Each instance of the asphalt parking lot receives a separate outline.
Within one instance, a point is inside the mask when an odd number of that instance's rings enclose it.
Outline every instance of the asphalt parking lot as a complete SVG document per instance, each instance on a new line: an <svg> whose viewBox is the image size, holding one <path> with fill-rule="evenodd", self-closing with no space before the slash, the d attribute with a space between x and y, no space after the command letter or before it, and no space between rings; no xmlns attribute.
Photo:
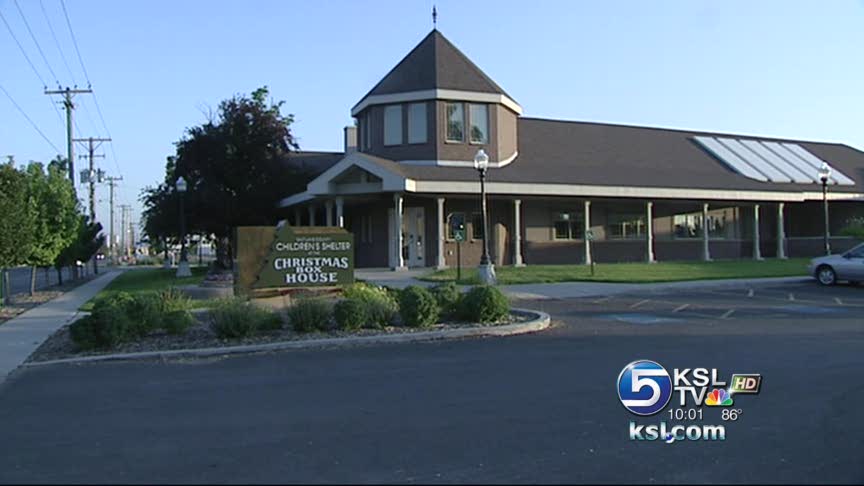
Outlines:
<svg viewBox="0 0 864 486"><path fill-rule="evenodd" d="M526 336L250 355L199 361L150 361L48 366L24 370L0 387L0 483L68 482L129 483L180 482L450 483L454 482L819 483L864 483L864 426L858 404L864 401L864 287L820 288L812 280L752 289L745 286L656 292L646 290L617 296L519 302L551 313L557 326L545 332ZM742 418L728 425L724 442L639 442L628 440L629 421L659 422L666 413L645 419L633 416L620 405L615 382L622 368L635 359L653 359L669 368L716 367L724 376L738 371L763 374L761 394L735 398ZM706 423L719 423L719 409L706 410Z"/></svg>

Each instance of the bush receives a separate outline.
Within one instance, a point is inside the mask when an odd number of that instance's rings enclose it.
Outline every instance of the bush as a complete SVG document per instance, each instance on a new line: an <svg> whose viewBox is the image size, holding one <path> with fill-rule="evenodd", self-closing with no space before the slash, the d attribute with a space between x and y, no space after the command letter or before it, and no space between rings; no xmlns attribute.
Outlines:
<svg viewBox="0 0 864 486"><path fill-rule="evenodd" d="M391 324L398 311L397 295L385 288L370 285L363 283L355 283L345 288L343 292L344 298L350 300L356 300L360 302L365 306L367 318L366 325L370 327L382 327Z"/></svg>
<svg viewBox="0 0 864 486"><path fill-rule="evenodd" d="M345 299L338 302L334 308L334 318L339 328L345 330L356 330L366 325L369 318L367 310L367 305L362 301L358 299Z"/></svg>
<svg viewBox="0 0 864 486"><path fill-rule="evenodd" d="M187 310L191 308L191 299L186 296L182 291L174 287L169 287L169 288L158 292L157 296L161 304L160 310L163 312L170 312L183 310Z"/></svg>
<svg viewBox="0 0 864 486"><path fill-rule="evenodd" d="M256 332L278 329L282 326L281 318L275 313L258 307L243 298L237 297L219 300L211 309L209 314L211 328L220 339L233 339L249 337Z"/></svg>
<svg viewBox="0 0 864 486"><path fill-rule="evenodd" d="M187 310L176 310L163 314L162 321L160 325L166 332L173 335L177 335L185 333L195 322L195 320L191 313Z"/></svg>
<svg viewBox="0 0 864 486"><path fill-rule="evenodd" d="M458 313L459 305L462 295L455 283L451 282L439 285L432 288L431 291L439 306L442 316L455 317Z"/></svg>
<svg viewBox="0 0 864 486"><path fill-rule="evenodd" d="M510 305L506 296L497 288L493 286L476 286L471 289L462 299L460 307L460 317L466 321L482 323L490 323L499 322L505 319L509 315Z"/></svg>
<svg viewBox="0 0 864 486"><path fill-rule="evenodd" d="M163 326L164 315L163 315L161 302L156 294L147 293L134 295L129 301L122 301L115 305L122 305L133 326L135 335L141 338L153 330Z"/></svg>
<svg viewBox="0 0 864 486"><path fill-rule="evenodd" d="M121 303L115 304L106 303L95 308L91 315L78 320L70 326L70 333L73 340L78 346L84 349L102 348L107 349L132 339L138 335L138 331L133 323L129 318L126 311Z"/></svg>
<svg viewBox="0 0 864 486"><path fill-rule="evenodd" d="M424 288L417 286L410 286L401 291L399 304L400 314L404 324L411 327L424 327L433 324L437 321L439 314L439 308L435 298L429 291Z"/></svg>
<svg viewBox="0 0 864 486"><path fill-rule="evenodd" d="M310 298L304 298L298 300L287 312L290 322L296 332L311 332L317 330L327 330L329 326L332 312L331 307L326 301L320 299Z"/></svg>

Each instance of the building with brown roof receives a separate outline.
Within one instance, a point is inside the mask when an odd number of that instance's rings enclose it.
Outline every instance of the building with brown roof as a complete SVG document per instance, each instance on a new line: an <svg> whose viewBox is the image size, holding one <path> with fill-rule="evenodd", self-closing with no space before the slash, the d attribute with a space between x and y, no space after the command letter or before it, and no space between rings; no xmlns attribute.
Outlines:
<svg viewBox="0 0 864 486"><path fill-rule="evenodd" d="M479 206L479 179L472 160L480 148L490 156L488 176L490 252L495 264L535 264L810 256L822 253L822 184L818 170L826 162L832 170L828 183L832 248L844 251L856 242L836 234L854 217L864 215L864 152L845 145L693 131L521 117L523 108L438 31L432 31L350 110L357 125L345 129L345 153L318 155L326 164L304 193L290 195L281 202L288 222L297 225L335 225L347 227L355 236L357 267L394 267L455 266L454 228L463 223L467 234L461 248L464 266L480 262L482 227Z"/></svg>

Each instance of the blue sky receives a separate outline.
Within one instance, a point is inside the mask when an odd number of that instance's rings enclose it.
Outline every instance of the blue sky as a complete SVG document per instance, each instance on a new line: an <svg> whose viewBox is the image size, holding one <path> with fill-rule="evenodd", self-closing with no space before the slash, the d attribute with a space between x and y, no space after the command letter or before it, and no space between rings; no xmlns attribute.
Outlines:
<svg viewBox="0 0 864 486"><path fill-rule="evenodd" d="M839 142L864 149L864 0L804 1L511 1L478 1L438 0L439 29L525 108L525 116L683 128ZM139 190L162 179L165 158L187 127L203 122L207 109L235 93L247 93L265 84L297 119L293 129L303 150L340 150L342 127L351 123L349 108L430 31L432 1L151 1L64 0L83 60L115 145L97 165L111 174L124 176L118 202L133 204L137 220ZM65 126L42 91L42 85L4 26L0 25L0 83L56 146L65 153ZM60 0L41 0L72 73L68 71L53 39L39 0L17 0L60 84L86 84L67 29ZM15 155L17 161L49 160L56 152L0 92L0 156ZM26 29L13 0L0 0L0 10L40 75L53 87L53 78ZM77 115L82 137L106 135L91 97L80 95ZM99 187L99 218L107 222L108 187Z"/></svg>

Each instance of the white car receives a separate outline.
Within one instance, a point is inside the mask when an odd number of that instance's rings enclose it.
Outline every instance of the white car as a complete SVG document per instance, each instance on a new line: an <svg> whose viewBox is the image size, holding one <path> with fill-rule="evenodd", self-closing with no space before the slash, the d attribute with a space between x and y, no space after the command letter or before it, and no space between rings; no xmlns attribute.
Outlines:
<svg viewBox="0 0 864 486"><path fill-rule="evenodd" d="M837 281L844 280L854 284L864 281L864 242L841 254L831 255L816 258L812 259L808 267L809 274L814 276L822 285L834 285Z"/></svg>

